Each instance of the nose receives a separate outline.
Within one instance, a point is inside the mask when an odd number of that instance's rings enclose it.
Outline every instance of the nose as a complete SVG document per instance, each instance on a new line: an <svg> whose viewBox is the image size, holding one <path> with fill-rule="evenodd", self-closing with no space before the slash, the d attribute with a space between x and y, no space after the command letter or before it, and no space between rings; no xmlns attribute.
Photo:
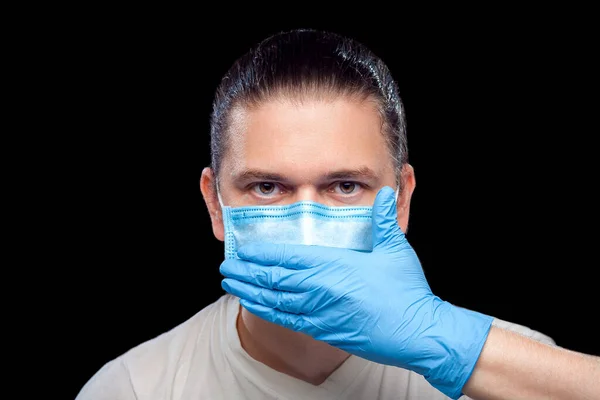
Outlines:
<svg viewBox="0 0 600 400"><path fill-rule="evenodd" d="M319 193L313 185L302 185L297 187L293 196L293 202L308 201L319 202Z"/></svg>

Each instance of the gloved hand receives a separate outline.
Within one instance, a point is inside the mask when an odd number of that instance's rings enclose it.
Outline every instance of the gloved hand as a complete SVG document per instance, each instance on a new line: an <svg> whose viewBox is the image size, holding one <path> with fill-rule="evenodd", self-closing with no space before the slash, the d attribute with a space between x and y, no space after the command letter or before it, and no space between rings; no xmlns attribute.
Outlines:
<svg viewBox="0 0 600 400"><path fill-rule="evenodd" d="M371 361L412 370L422 375L436 388L451 398L458 398L476 363L491 326L493 318L446 303L432 293L416 254L398 225L394 190L385 186L377 195L373 208L373 252L363 252L327 247L295 245L255 244L246 245L238 250L238 259L230 259L223 262L220 269L225 278L221 284L226 291L241 298L240 303L252 313L266 320L294 330L306 333L314 338Z"/></svg>

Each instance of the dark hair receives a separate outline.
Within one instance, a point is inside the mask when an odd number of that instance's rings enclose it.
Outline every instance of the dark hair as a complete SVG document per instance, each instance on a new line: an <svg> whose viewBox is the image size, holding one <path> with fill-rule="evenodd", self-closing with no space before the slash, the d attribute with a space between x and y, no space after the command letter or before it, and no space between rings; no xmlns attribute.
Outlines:
<svg viewBox="0 0 600 400"><path fill-rule="evenodd" d="M255 105L276 95L287 94L293 95L327 93L358 96L375 99L382 118L382 126L397 172L397 178L403 165L408 162L404 111L397 86L384 62L360 42L333 33L301 29L274 35L264 40L236 61L223 78L216 92L211 119L211 166L217 178L220 171L221 162L227 146L231 112L237 106Z"/></svg>

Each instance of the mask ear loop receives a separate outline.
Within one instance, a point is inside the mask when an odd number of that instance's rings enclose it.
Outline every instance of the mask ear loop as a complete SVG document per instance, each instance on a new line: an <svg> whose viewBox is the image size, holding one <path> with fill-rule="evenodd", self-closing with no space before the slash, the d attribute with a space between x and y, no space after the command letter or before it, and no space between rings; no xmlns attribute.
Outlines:
<svg viewBox="0 0 600 400"><path fill-rule="evenodd" d="M217 196L219 204L221 207L222 210L224 206L220 192L220 187L218 178L217 178L215 183L216 187Z"/></svg>
<svg viewBox="0 0 600 400"><path fill-rule="evenodd" d="M220 212L221 216L220 217L222 221L224 217L225 208L220 191L220 187L218 179L217 178L215 183L218 201L221 209ZM218 218L219 218L219 214L217 211L216 216Z"/></svg>
<svg viewBox="0 0 600 400"><path fill-rule="evenodd" d="M224 238L225 252L225 258L236 258L234 247L234 240L233 235L230 228L231 221L229 217L227 217L225 213L229 212L223 202L222 197L220 191L220 187L218 178L215 183L218 201L221 208L221 220L223 224L225 232L224 231L225 240Z"/></svg>

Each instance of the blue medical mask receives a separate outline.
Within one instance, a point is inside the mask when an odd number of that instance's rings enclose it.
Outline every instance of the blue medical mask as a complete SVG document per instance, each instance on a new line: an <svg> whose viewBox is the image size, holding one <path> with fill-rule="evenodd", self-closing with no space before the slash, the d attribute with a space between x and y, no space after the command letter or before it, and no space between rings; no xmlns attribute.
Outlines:
<svg viewBox="0 0 600 400"><path fill-rule="evenodd" d="M218 196L222 211L225 234L225 259L237 258L237 248L252 242L263 242L279 244L292 244L313 245L343 248L361 251L372 251L373 247L372 238L372 206L355 206L333 207L310 201L302 201L287 205L231 207L223 205L219 192Z"/></svg>

